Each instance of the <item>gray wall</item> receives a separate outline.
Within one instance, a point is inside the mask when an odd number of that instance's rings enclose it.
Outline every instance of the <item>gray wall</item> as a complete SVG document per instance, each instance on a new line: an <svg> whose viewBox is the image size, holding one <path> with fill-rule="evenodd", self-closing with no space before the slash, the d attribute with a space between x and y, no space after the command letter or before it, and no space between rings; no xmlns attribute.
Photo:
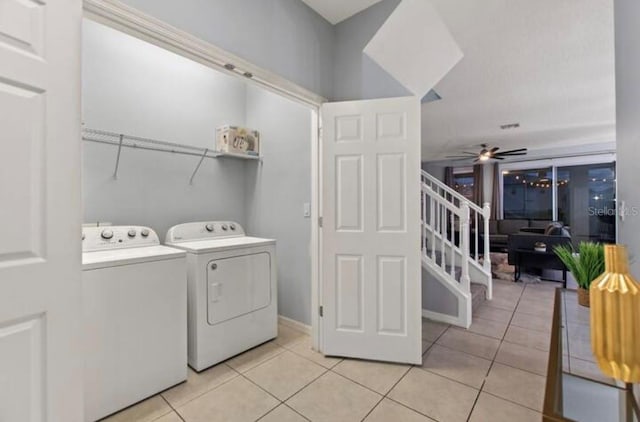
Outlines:
<svg viewBox="0 0 640 422"><path fill-rule="evenodd" d="M337 101L392 97L410 95L404 87L373 61L363 54L363 49L400 2L400 0L384 0L379 3L340 23L335 26L335 45L333 71L333 99Z"/></svg>
<svg viewBox="0 0 640 422"><path fill-rule="evenodd" d="M257 65L270 70L314 92L329 98L332 92L332 61L334 38L334 27L299 0L185 0L179 1L137 0L122 0L127 4L163 21L239 56Z"/></svg>
<svg viewBox="0 0 640 422"><path fill-rule="evenodd" d="M172 1L144 0L122 0L127 4L182 30L190 33L266 69L270 70L314 92L335 101L403 96L410 94L404 87L375 63L366 57L361 51L401 0L385 0L342 22L333 26L299 0L194 0Z"/></svg>
<svg viewBox="0 0 640 422"><path fill-rule="evenodd" d="M246 87L243 82L99 24L85 20L83 31L82 101L84 127L107 130L203 147L214 147L215 127L227 123L244 124ZM117 224L143 224L152 226L162 238L169 227L180 222L213 219L235 219L244 224L244 190L245 162L227 159L206 159L192 186L188 179L200 158L165 153L123 149L117 181L112 178L116 155L116 147L83 142L83 181L84 217L86 222L107 221Z"/></svg>
<svg viewBox="0 0 640 422"><path fill-rule="evenodd" d="M261 165L248 165L246 171L246 216L248 232L254 235L277 239L279 306L279 314L310 325L311 274L310 261L310 219L304 217L304 203L311 203L311 116L310 109L261 89L250 86L247 90L247 126L260 129L263 145L262 151L264 159Z"/></svg>
<svg viewBox="0 0 640 422"><path fill-rule="evenodd" d="M615 0L615 33L616 69L617 169L618 193L619 200L625 201L627 207L640 211L640 189L638 189L638 164L640 160L640 28L640 3L636 0ZM619 223L619 241L627 245L631 255L635 257L632 267L632 272L640 275L640 215L628 215L625 220Z"/></svg>

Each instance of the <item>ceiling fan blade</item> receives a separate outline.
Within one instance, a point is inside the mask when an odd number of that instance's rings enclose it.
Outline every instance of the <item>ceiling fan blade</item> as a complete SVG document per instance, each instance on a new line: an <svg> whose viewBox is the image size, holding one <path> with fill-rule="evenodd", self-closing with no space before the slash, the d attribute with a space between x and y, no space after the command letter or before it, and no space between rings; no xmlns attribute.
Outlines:
<svg viewBox="0 0 640 422"><path fill-rule="evenodd" d="M493 158L494 159L499 160L503 160L506 159L500 156L495 156L491 158Z"/></svg>
<svg viewBox="0 0 640 422"><path fill-rule="evenodd" d="M498 153L494 156L501 156L505 157L516 156L520 156L527 155L527 153L525 152L521 153Z"/></svg>
<svg viewBox="0 0 640 422"><path fill-rule="evenodd" d="M491 154L495 154L500 148L498 147L494 147L488 152Z"/></svg>
<svg viewBox="0 0 640 422"><path fill-rule="evenodd" d="M499 153L501 154L520 153L527 153L527 148L522 148L518 149L509 150L505 151Z"/></svg>
<svg viewBox="0 0 640 422"><path fill-rule="evenodd" d="M473 157L469 156L447 156L444 158L451 159L470 159Z"/></svg>

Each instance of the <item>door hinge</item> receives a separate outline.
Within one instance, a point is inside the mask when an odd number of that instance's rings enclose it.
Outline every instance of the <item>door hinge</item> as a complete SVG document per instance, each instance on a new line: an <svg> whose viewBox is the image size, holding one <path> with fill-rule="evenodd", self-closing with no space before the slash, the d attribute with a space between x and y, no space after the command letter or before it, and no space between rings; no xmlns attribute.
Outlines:
<svg viewBox="0 0 640 422"><path fill-rule="evenodd" d="M319 217L318 220L318 224L321 229L323 226L323 217Z"/></svg>
<svg viewBox="0 0 640 422"><path fill-rule="evenodd" d="M323 317L323 306L319 306L319 316L322 317Z"/></svg>

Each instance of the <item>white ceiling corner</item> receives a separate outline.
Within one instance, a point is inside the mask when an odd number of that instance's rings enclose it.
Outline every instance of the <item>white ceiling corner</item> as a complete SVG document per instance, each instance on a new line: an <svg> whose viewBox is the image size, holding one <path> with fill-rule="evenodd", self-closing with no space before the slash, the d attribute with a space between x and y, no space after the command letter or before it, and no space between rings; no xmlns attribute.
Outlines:
<svg viewBox="0 0 640 422"><path fill-rule="evenodd" d="M403 0L380 28L364 49L366 54L412 93L421 98L425 96L462 58L463 54L448 28L438 12L429 0Z"/></svg>
<svg viewBox="0 0 640 422"><path fill-rule="evenodd" d="M383 0L301 0L332 24L334 25Z"/></svg>

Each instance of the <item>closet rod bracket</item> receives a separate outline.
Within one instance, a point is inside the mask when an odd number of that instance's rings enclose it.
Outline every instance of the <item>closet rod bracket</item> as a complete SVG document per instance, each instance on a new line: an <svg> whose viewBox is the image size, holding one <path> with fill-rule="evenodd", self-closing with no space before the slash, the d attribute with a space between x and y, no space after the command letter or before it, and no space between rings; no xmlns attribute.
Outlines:
<svg viewBox="0 0 640 422"><path fill-rule="evenodd" d="M208 151L210 151L206 147L202 155L201 156L199 161L191 176L190 181L190 185L193 185L193 180L202 164L203 161L207 155Z"/></svg>

